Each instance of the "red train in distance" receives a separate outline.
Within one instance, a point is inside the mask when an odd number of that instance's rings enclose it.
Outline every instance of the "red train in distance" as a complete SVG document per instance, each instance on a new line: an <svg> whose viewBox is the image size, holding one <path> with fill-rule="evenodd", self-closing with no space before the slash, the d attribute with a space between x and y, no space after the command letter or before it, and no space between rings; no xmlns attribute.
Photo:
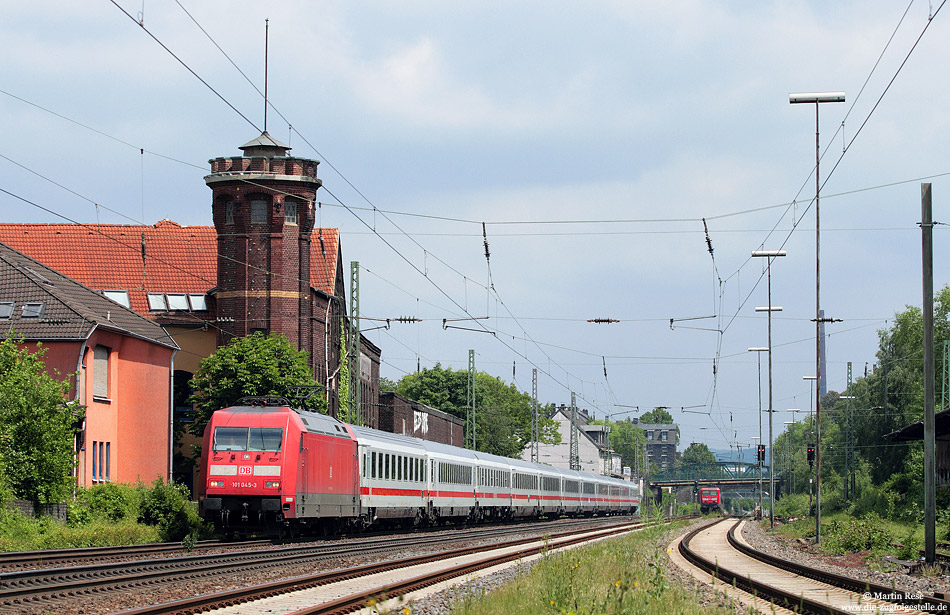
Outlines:
<svg viewBox="0 0 950 615"><path fill-rule="evenodd" d="M705 514L712 511L716 511L721 509L721 492L719 487L702 487L699 491L699 500L701 513Z"/></svg>
<svg viewBox="0 0 950 615"><path fill-rule="evenodd" d="M546 466L343 423L327 415L290 408L282 398L264 400L241 400L240 405L216 411L204 433L198 492L201 515L226 533L245 533L258 530L331 533L383 524L407 526L539 516L626 514L637 512L640 498L635 482Z"/></svg>

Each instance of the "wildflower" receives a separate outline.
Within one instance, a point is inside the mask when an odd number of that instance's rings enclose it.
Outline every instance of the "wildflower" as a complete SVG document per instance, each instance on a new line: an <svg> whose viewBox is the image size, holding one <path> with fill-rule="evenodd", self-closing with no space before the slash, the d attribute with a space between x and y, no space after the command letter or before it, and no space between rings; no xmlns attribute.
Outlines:
<svg viewBox="0 0 950 615"><path fill-rule="evenodd" d="M621 580L619 579L615 582L615 586L619 588L621 584Z"/></svg>
<svg viewBox="0 0 950 615"><path fill-rule="evenodd" d="M409 606L403 608L402 613L404 615L410 615L412 611L411 607L407 607Z"/></svg>
<svg viewBox="0 0 950 615"><path fill-rule="evenodd" d="M553 600L551 600L550 603L553 607L555 605L555 601Z"/></svg>

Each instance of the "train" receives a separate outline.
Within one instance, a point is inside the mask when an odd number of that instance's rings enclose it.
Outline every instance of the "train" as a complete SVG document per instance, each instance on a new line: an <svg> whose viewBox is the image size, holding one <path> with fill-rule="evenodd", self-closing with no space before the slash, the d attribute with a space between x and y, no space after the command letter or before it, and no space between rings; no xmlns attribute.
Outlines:
<svg viewBox="0 0 950 615"><path fill-rule="evenodd" d="M237 405L214 412L204 432L198 490L200 515L225 534L275 531L282 533L334 533L377 526L413 526L471 523L527 517L582 516L636 513L641 499L637 486L629 481L527 462L341 422L327 415L290 407L285 399L271 400L240 400Z"/></svg>
<svg viewBox="0 0 950 615"><path fill-rule="evenodd" d="M699 491L699 500L701 513L704 514L715 511L721 510L721 490L717 487L702 487Z"/></svg>

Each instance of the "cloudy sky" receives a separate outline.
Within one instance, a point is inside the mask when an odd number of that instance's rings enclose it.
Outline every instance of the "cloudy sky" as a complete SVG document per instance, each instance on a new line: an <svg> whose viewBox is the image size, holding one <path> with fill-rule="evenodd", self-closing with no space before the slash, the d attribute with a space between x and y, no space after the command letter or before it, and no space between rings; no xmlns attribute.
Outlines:
<svg viewBox="0 0 950 615"><path fill-rule="evenodd" d="M758 434L757 363L747 347L767 345L765 317L753 309L767 304L762 259L749 258L755 248L788 250L772 267L772 303L784 308L772 321L776 434L792 408L809 409L809 383L801 378L815 372L815 105L789 105L791 92L846 91L847 103L821 105L821 306L839 322L827 328L829 389L843 390L849 360L856 376L873 367L878 333L900 309L921 303L920 182L932 182L935 220L944 222L950 194L950 83L946 78L950 17L940 1L899 3L871 0L836 2L350 2L308 1L211 3L192 0L101 0L93 2L9 3L0 22L3 60L0 64L0 220L11 222L153 223L166 217L184 225L211 225L210 192L203 181L209 158L231 155L263 129L264 22L270 19L268 131L299 156L321 160L321 225L341 229L344 262L360 261L362 317L423 319L367 334L383 351L382 374L395 380L422 364L467 368L469 348L476 350L476 367L531 391L531 370L537 368L540 401L569 403L571 390L598 418L668 405L681 426L683 444L701 440L718 449L751 444ZM935 228L935 286L948 283L946 227ZM763 403L767 404L766 364L763 357ZM486 263L482 223L491 253Z"/></svg>

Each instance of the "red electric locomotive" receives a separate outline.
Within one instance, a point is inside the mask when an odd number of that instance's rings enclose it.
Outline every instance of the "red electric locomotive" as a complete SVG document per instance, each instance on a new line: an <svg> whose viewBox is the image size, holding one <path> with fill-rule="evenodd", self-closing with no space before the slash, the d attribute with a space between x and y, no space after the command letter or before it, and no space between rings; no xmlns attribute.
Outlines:
<svg viewBox="0 0 950 615"><path fill-rule="evenodd" d="M258 406L244 405L216 411L206 429L203 442L199 500L204 516L229 531L264 528L278 528L288 519L328 520L332 527L338 519L357 517L359 505L359 488L357 443L348 426L322 414L296 411L284 406Z"/></svg>
<svg viewBox="0 0 950 615"><path fill-rule="evenodd" d="M721 493L719 488L715 487L704 487L699 490L700 509L703 514L705 514L711 511L718 510L721 508Z"/></svg>

